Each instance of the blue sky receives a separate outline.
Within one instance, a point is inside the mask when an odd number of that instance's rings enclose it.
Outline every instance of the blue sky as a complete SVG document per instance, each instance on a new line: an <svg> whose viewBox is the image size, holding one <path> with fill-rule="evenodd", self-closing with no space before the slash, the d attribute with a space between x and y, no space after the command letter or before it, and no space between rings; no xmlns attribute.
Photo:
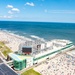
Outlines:
<svg viewBox="0 0 75 75"><path fill-rule="evenodd" d="M0 20L4 20L17 21L37 21L52 22L74 22L75 24L75 0L0 0Z"/></svg>

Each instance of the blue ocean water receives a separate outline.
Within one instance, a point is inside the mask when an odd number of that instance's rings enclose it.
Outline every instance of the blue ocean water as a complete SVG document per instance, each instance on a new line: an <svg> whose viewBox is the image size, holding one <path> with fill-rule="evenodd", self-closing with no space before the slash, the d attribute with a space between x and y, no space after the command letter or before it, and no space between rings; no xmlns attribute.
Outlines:
<svg viewBox="0 0 75 75"><path fill-rule="evenodd" d="M75 43L75 23L57 23L43 22L22 22L18 21L20 22L16 21L0 21L0 29L2 30L6 30L11 31L16 34L23 36L25 36L31 38L32 35L37 36L41 38L44 38L45 40L60 39L65 39L70 40Z"/></svg>

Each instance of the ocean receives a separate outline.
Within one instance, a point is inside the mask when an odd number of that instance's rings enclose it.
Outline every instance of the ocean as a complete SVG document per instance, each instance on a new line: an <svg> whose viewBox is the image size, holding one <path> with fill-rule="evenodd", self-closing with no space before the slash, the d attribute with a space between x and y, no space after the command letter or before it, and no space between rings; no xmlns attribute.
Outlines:
<svg viewBox="0 0 75 75"><path fill-rule="evenodd" d="M30 38L34 39L38 39L39 38L45 40L59 39L63 39L70 40L75 44L75 23L59 23L45 22L27 22L13 21L0 21L0 30L5 30L13 33L16 34Z"/></svg>

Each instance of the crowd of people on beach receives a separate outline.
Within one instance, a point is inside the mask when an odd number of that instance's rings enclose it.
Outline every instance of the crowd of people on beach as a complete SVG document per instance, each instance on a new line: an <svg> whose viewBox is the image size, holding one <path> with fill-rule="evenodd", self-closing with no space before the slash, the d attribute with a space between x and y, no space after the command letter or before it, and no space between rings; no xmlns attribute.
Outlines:
<svg viewBox="0 0 75 75"><path fill-rule="evenodd" d="M45 75L75 75L75 58L72 56L66 54L62 54L58 56L53 59L49 60L34 68L34 70L38 71L40 74Z"/></svg>

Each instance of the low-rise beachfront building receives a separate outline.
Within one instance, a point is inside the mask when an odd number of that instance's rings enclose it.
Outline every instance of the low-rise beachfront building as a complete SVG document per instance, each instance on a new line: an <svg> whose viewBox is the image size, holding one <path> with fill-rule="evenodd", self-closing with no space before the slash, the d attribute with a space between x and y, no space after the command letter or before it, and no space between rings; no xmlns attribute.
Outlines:
<svg viewBox="0 0 75 75"><path fill-rule="evenodd" d="M34 40L36 41L26 41L26 42L19 45L18 55L19 54L32 55L33 53L41 50L45 48L46 44L45 42L38 40Z"/></svg>
<svg viewBox="0 0 75 75"><path fill-rule="evenodd" d="M9 54L10 58L14 59L13 60L13 66L15 70L21 70L28 67L33 65L33 57L21 55L16 54L12 53Z"/></svg>
<svg viewBox="0 0 75 75"><path fill-rule="evenodd" d="M13 59L13 65L15 70L22 70L22 69L30 67L37 63L39 63L43 61L56 55L56 54L70 50L73 48L74 48L74 46L72 42L67 40L62 40L56 39L48 42L40 43L37 44L36 42L31 42L31 45L30 43L26 44L28 43L24 44L21 44L19 49L18 54L11 53L10 52L9 57Z"/></svg>

